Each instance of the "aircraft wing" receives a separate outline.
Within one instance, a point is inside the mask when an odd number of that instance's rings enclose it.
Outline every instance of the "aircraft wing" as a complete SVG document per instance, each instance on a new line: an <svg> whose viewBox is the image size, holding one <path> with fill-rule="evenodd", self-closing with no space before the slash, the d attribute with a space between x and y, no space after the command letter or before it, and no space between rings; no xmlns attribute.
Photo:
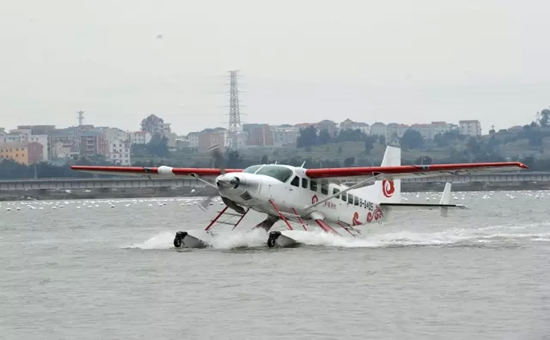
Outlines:
<svg viewBox="0 0 550 340"><path fill-rule="evenodd" d="M340 179L345 180L367 178L376 176L390 180L423 177L435 177L451 175L465 175L475 173L506 171L524 169L529 169L525 164L518 162L495 162L491 163L472 163L450 164L414 165L390 166L368 167L336 168L332 168L310 169L306 170L306 175L311 178L321 178Z"/></svg>
<svg viewBox="0 0 550 340"><path fill-rule="evenodd" d="M72 170L92 173L113 175L126 176L157 177L191 177L212 178L221 175L221 170L216 168L175 168L167 166L153 167L135 167L113 166L71 166ZM242 169L226 169L226 173L233 172L242 172Z"/></svg>

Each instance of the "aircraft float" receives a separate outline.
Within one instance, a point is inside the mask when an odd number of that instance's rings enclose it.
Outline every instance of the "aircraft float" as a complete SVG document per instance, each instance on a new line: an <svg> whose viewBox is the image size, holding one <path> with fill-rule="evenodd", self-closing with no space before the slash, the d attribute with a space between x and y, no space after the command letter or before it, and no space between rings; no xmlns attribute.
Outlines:
<svg viewBox="0 0 550 340"><path fill-rule="evenodd" d="M150 177L184 177L197 179L216 189L225 206L205 228L207 237L192 235L193 231L177 231L174 240L174 247L202 248L208 247L216 236L211 229L217 224L229 224L235 229L251 209L266 215L265 219L253 228L262 228L269 234L266 244L270 247L292 247L299 243L292 237L293 229L298 228L308 231L318 228L324 232L355 237L361 234L358 227L385 221L391 211L398 209L439 209L445 217L449 208L465 208L465 206L450 203L451 182L446 184L439 204L401 203L401 180L409 178L434 177L446 175L463 175L478 172L483 172L528 169L522 162L504 162L416 165L401 165L401 148L387 146L381 165L370 167L326 168L311 169L279 164L257 164L244 169L225 169L222 164L219 168L175 168L167 166L151 167L89 166L71 166L73 170L94 173L128 175ZM269 231L277 221L283 221L288 231ZM211 150L219 165L224 163L218 147ZM219 220L225 214L237 220L230 222ZM203 208L210 204L211 197L200 203ZM356 182L350 186L343 183L351 181ZM313 221L313 228L307 225Z"/></svg>

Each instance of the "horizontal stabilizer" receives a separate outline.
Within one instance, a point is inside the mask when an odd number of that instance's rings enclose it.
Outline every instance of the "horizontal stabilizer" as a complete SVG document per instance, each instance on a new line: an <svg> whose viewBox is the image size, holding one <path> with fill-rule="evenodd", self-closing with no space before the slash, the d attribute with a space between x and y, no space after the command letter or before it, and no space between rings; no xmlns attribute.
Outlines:
<svg viewBox="0 0 550 340"><path fill-rule="evenodd" d="M414 203L381 203L379 204L381 207L400 208L413 208L424 209L447 208L459 208L464 209L467 207L466 206L459 204L436 204Z"/></svg>

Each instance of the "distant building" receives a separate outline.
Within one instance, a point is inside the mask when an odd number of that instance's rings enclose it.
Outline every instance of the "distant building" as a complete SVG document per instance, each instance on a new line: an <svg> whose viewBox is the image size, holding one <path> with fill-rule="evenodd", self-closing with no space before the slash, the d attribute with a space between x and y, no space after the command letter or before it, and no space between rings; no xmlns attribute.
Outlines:
<svg viewBox="0 0 550 340"><path fill-rule="evenodd" d="M299 129L303 129L306 128L310 126L314 126L316 124L310 123L298 123L300 124L296 124L293 126Z"/></svg>
<svg viewBox="0 0 550 340"><path fill-rule="evenodd" d="M479 121L480 120L462 120L460 121L459 122L459 128L460 134L464 135L475 136L479 136L482 134L481 125Z"/></svg>
<svg viewBox="0 0 550 340"><path fill-rule="evenodd" d="M130 159L131 155L130 148L130 144L129 140L112 140L108 142L108 152L107 159L111 162L117 165L130 165L131 163Z"/></svg>
<svg viewBox="0 0 550 340"><path fill-rule="evenodd" d="M48 135L44 134L32 134L32 129L19 129L15 130L11 130L9 135L0 136L0 143L27 143L36 142L42 145L43 149L42 153L41 160L45 162L49 160L49 139Z"/></svg>
<svg viewBox="0 0 550 340"><path fill-rule="evenodd" d="M360 122L355 122L351 120L348 118L339 124L339 128L338 129L339 131L346 130L359 130L365 134L370 134L370 128L369 124Z"/></svg>
<svg viewBox="0 0 550 340"><path fill-rule="evenodd" d="M213 129L206 129L200 132L198 140L198 151L204 152L209 150L213 146L217 145L221 148L222 152L225 151L226 144L227 138L227 130L223 128L217 128Z"/></svg>
<svg viewBox="0 0 550 340"><path fill-rule="evenodd" d="M171 132L164 135L167 139L167 145L170 150L173 151L176 149L177 143L177 138L178 138L177 134Z"/></svg>
<svg viewBox="0 0 550 340"><path fill-rule="evenodd" d="M444 122L445 121L432 121L431 124L433 128L433 133L434 137L439 134L443 134L452 130L456 127L456 125Z"/></svg>
<svg viewBox="0 0 550 340"><path fill-rule="evenodd" d="M405 124L391 123L386 126L386 134L385 136L387 145L388 144L395 145L399 144L400 139L402 138L405 133L410 127ZM372 133L372 126L371 128L371 135Z"/></svg>
<svg viewBox="0 0 550 340"><path fill-rule="evenodd" d="M273 138L273 143L275 146L286 147L295 147L299 133L299 128L294 126L288 125L282 125L278 126L271 126L271 130Z"/></svg>
<svg viewBox="0 0 550 340"><path fill-rule="evenodd" d="M32 142L30 143L12 143L0 145L0 160L10 159L16 162L24 165L28 165L36 163L42 161L43 147L40 143Z"/></svg>
<svg viewBox="0 0 550 340"><path fill-rule="evenodd" d="M190 148L190 144L187 138L183 136L178 136L176 139L176 150L181 150L188 149Z"/></svg>
<svg viewBox="0 0 550 340"><path fill-rule="evenodd" d="M80 154L80 133L77 128L72 129L59 129L53 132L49 137L49 159L59 159L74 158L74 153Z"/></svg>
<svg viewBox="0 0 550 340"><path fill-rule="evenodd" d="M30 130L32 135L49 135L55 132L56 128L55 125L21 125L16 128L19 130Z"/></svg>
<svg viewBox="0 0 550 340"><path fill-rule="evenodd" d="M23 138L19 135L15 135L8 134L4 135L1 135L0 138L0 145L5 144L19 143L23 143L25 140L25 138Z"/></svg>
<svg viewBox="0 0 550 340"><path fill-rule="evenodd" d="M142 131L149 132L153 136L159 134L165 136L171 132L170 124L164 122L164 120L160 118L155 115L151 115L141 121L141 127Z"/></svg>
<svg viewBox="0 0 550 340"><path fill-rule="evenodd" d="M34 142L39 144L42 145L42 152L41 161L45 162L49 161L49 151L48 153L49 147L49 139L48 135L31 135L29 136L28 137L28 142L30 143L34 143Z"/></svg>
<svg viewBox="0 0 550 340"><path fill-rule="evenodd" d="M433 140L434 134L434 126L431 124L414 124L410 126L410 129L418 131L422 137L426 140Z"/></svg>
<svg viewBox="0 0 550 340"><path fill-rule="evenodd" d="M199 138L200 132L192 132L187 135L187 140L189 143L189 147L192 149L198 150L199 146Z"/></svg>
<svg viewBox="0 0 550 340"><path fill-rule="evenodd" d="M273 140L273 136L270 125L264 124L243 124L243 129L247 134L246 146L273 146L274 144Z"/></svg>
<svg viewBox="0 0 550 340"><path fill-rule="evenodd" d="M380 136L386 136L388 129L388 128L385 123L380 122L376 122L370 126L370 133L371 135Z"/></svg>
<svg viewBox="0 0 550 340"><path fill-rule="evenodd" d="M130 133L127 132L118 128L106 127L101 127L96 129L95 130L95 131L101 133L108 144L109 144L115 141L129 141L130 137Z"/></svg>
<svg viewBox="0 0 550 340"><path fill-rule="evenodd" d="M129 137L131 145L138 144L147 144L151 141L152 137L152 136L149 132L143 131L135 131L137 132L133 132L129 133Z"/></svg>
<svg viewBox="0 0 550 340"><path fill-rule="evenodd" d="M108 155L108 144L101 133L97 132L85 132L80 135L80 156L85 157L100 155Z"/></svg>
<svg viewBox="0 0 550 340"><path fill-rule="evenodd" d="M338 129L338 124L332 121L328 120L324 120L319 122L314 126L317 128L318 132L325 130L327 130L330 136L333 137L335 136Z"/></svg>
<svg viewBox="0 0 550 340"><path fill-rule="evenodd" d="M65 141L59 140L51 143L50 156L52 159L78 159L80 152L79 146L73 141Z"/></svg>

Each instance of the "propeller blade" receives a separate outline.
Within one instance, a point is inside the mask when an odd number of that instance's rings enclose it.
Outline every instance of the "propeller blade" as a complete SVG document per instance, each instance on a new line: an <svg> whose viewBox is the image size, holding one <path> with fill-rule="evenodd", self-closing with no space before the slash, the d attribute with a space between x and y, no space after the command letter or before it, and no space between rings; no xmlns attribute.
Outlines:
<svg viewBox="0 0 550 340"><path fill-rule="evenodd" d="M215 165L219 168L222 175L226 173L225 170L225 159L221 151L221 149L219 145L215 145L210 148L211 155L215 161Z"/></svg>
<svg viewBox="0 0 550 340"><path fill-rule="evenodd" d="M207 197L198 204L198 206L202 211L206 212L207 210L209 205L210 205L214 198L214 196L210 196L208 197Z"/></svg>

